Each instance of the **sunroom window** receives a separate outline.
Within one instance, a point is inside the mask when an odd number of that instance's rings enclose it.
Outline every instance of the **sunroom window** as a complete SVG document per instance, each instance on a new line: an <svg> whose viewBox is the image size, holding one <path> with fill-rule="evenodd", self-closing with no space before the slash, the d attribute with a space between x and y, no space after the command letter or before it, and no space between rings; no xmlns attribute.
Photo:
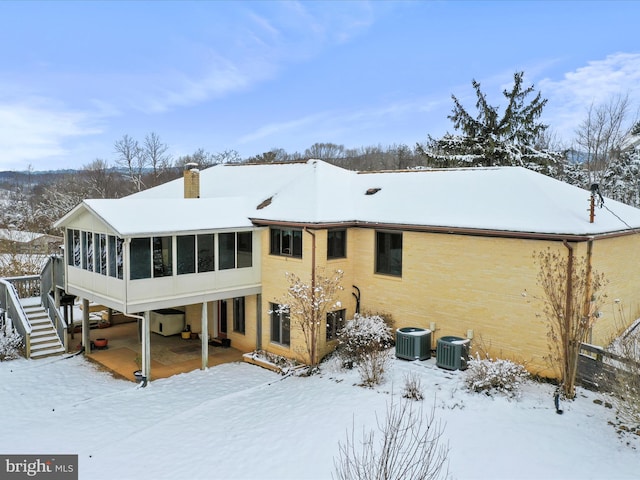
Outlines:
<svg viewBox="0 0 640 480"><path fill-rule="evenodd" d="M132 280L137 279L151 278L151 239L147 237L143 238L132 238L130 244L130 259L131 263L130 270L130 277Z"/></svg>
<svg viewBox="0 0 640 480"><path fill-rule="evenodd" d="M155 279L157 277L172 276L172 237L153 237L153 275Z"/></svg>
<svg viewBox="0 0 640 480"><path fill-rule="evenodd" d="M214 271L214 234L202 234L197 236L197 247L198 257L197 262L198 268L198 272L207 272Z"/></svg>
<svg viewBox="0 0 640 480"><path fill-rule="evenodd" d="M177 236L177 275L195 273L196 269L196 236L194 235Z"/></svg>

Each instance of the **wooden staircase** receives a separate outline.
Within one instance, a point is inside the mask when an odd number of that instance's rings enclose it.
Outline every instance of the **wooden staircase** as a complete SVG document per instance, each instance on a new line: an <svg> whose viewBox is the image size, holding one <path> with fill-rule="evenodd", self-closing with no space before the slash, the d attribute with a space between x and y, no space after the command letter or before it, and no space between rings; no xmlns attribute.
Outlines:
<svg viewBox="0 0 640 480"><path fill-rule="evenodd" d="M30 324L32 328L30 340L30 358L36 359L59 354L64 353L65 349L57 334L55 328L46 311L41 305L27 304L23 304L23 308Z"/></svg>

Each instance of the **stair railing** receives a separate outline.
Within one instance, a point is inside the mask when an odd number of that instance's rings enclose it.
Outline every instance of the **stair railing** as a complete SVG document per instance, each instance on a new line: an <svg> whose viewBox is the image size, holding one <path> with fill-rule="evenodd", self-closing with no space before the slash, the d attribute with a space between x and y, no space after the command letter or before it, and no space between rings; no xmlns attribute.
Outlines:
<svg viewBox="0 0 640 480"><path fill-rule="evenodd" d="M31 342L31 338L32 328L29 322L26 314L19 299L18 291L13 282L15 278L5 279L0 278L0 306L5 312L5 321L10 322L10 325L23 337L25 348L25 354L26 358L30 358Z"/></svg>
<svg viewBox="0 0 640 480"><path fill-rule="evenodd" d="M67 352L68 350L68 337L67 332L68 326L61 314L59 308L59 298L55 298L59 294L59 289L64 287L64 258L60 255L50 255L40 274L40 293L41 303L47 312L48 317L52 320L57 333Z"/></svg>
<svg viewBox="0 0 640 480"><path fill-rule="evenodd" d="M59 308L56 307L56 302L53 296L50 294L45 295L43 301L43 306L46 311L48 316L52 321L58 336L61 341L62 342L66 352L68 352L68 334L67 336L68 326L64 318L61 314Z"/></svg>

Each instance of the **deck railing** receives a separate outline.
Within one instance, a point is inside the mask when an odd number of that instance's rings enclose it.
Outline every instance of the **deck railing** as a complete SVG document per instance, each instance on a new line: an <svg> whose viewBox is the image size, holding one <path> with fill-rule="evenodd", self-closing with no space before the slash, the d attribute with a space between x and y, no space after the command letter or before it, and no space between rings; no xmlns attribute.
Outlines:
<svg viewBox="0 0 640 480"><path fill-rule="evenodd" d="M31 275L11 277L0 280L0 308L6 311L5 316L11 319L14 328L21 334L25 342L25 353L28 359L30 355L30 344L31 326L19 299L39 297L41 304L45 309L66 349L68 347L67 332L68 326L56 305L56 298L51 294L57 290L53 287L63 287L64 271L63 257L51 254L40 275Z"/></svg>
<svg viewBox="0 0 640 480"><path fill-rule="evenodd" d="M56 330L58 336L61 340L66 351L68 351L68 326L64 318L61 314L59 308L57 308L55 298L50 294L46 294L43 300L43 305L49 317L52 321Z"/></svg>
<svg viewBox="0 0 640 480"><path fill-rule="evenodd" d="M581 343L578 362L577 381L586 387L598 390L604 390L612 388L616 378L617 373L620 368L631 368L635 371L640 371L640 363L632 359L627 358L606 350L604 348L584 343Z"/></svg>
<svg viewBox="0 0 640 480"><path fill-rule="evenodd" d="M41 297L41 279L40 275L26 275L24 276L8 277L3 280L5 280L13 285L18 296L18 298L24 298Z"/></svg>
<svg viewBox="0 0 640 480"><path fill-rule="evenodd" d="M32 328L28 320L21 303L17 287L8 279L0 279L0 307L4 311L5 321L9 323L24 339L25 355L28 359L30 356L30 339Z"/></svg>

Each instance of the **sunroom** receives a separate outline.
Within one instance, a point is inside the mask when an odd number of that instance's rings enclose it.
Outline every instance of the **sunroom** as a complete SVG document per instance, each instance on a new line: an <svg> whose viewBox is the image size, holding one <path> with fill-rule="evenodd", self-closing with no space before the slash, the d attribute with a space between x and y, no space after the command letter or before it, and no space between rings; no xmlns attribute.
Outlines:
<svg viewBox="0 0 640 480"><path fill-rule="evenodd" d="M246 304L256 311L246 311L248 317L259 312L261 287L260 258L261 247L259 230L248 220L244 202L237 198L142 199L138 198L125 198L116 200L86 200L57 222L56 226L65 228L65 291L82 299L84 313L88 312L90 303L100 305L136 319L143 325L141 338L143 354L149 348L150 334L173 335L186 328L199 333L203 343L203 367L206 367L204 344L211 338L226 338L226 303L235 304L239 299L250 298ZM256 339L242 337L243 348L254 348ZM158 326L158 316L168 311L183 314L165 318ZM89 329L83 328L83 343L86 351L91 345L85 334ZM142 370L148 378L150 369L143 359ZM88 319L83 318L83 327L88 325Z"/></svg>

